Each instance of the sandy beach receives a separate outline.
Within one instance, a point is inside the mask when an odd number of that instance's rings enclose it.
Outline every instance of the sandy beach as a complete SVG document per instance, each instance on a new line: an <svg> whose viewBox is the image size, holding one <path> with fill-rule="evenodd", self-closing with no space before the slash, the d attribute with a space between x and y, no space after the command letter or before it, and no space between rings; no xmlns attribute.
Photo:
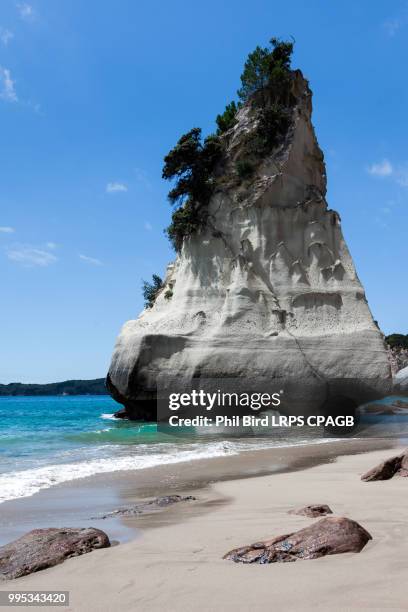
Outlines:
<svg viewBox="0 0 408 612"><path fill-rule="evenodd" d="M288 471L288 466L266 475L267 452L260 453L257 459L239 458L252 468L265 469L265 475L236 478L233 457L227 469L223 458L224 477L211 484L195 481L199 489L192 487L196 470L208 471L195 462L189 483L173 482L177 487L194 492L199 501L179 509L175 507L153 517L145 516L139 521L137 537L125 543L69 560L62 565L2 585L2 590L70 590L70 610L169 610L177 612L187 610L263 610L267 609L310 610L317 608L328 610L386 609L406 610L405 562L408 552L408 528L405 509L406 481L398 476L389 481L366 483L360 480L361 474L399 449L384 449L336 457L340 450L333 444L330 449L320 449L299 451L297 469ZM336 515L355 519L374 537L359 554L351 553L286 564L242 565L221 559L226 552L235 547L305 527L316 520L287 513L291 509L311 503L328 503ZM154 491L144 483L146 494ZM103 521L98 521L97 527L104 529ZM350 445L348 452L359 452ZM190 472L184 465L184 477ZM302 454L306 465L300 466Z"/></svg>

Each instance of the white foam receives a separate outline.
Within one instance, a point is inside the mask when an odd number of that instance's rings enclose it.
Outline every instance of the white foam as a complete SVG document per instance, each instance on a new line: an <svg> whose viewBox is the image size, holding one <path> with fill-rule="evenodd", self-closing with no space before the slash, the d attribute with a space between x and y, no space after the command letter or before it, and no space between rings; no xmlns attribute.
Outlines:
<svg viewBox="0 0 408 612"><path fill-rule="evenodd" d="M133 455L92 460L84 462L60 464L14 472L4 474L0 476L0 503L13 499L30 496L45 488L68 481L86 477L94 474L130 470L139 470L163 464L171 464L226 455L237 454L237 451L232 450L227 442L206 445L200 449L196 448L192 450L179 450L172 453L155 453L143 455Z"/></svg>
<svg viewBox="0 0 408 612"><path fill-rule="evenodd" d="M147 451L145 455L137 454L124 456L96 459L73 463L62 463L43 467L11 472L0 475L0 503L13 499L30 496L46 488L69 481L87 477L96 474L120 471L145 469L159 465L180 463L190 461L238 454L247 451L281 447L307 445L311 443L301 441L290 444L272 444L268 441L258 441L254 443L243 441L220 441L207 444L192 444L187 451L172 444L170 452L158 453L157 449L167 447L163 444L156 445L156 453L151 445L139 445L138 449ZM314 444L319 443L333 442L337 439L321 439L312 441Z"/></svg>
<svg viewBox="0 0 408 612"><path fill-rule="evenodd" d="M104 419L117 421L118 420L114 415L114 413L110 414L111 413L102 413L100 416L100 418Z"/></svg>

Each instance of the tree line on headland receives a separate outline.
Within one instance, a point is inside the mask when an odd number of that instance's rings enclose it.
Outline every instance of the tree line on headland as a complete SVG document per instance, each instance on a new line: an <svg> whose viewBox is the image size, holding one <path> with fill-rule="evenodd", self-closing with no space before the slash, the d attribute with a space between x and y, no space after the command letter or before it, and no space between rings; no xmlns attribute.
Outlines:
<svg viewBox="0 0 408 612"><path fill-rule="evenodd" d="M73 395L107 395L104 378L88 380L70 380L61 382L45 384L30 384L18 383L0 384L0 396L50 396Z"/></svg>

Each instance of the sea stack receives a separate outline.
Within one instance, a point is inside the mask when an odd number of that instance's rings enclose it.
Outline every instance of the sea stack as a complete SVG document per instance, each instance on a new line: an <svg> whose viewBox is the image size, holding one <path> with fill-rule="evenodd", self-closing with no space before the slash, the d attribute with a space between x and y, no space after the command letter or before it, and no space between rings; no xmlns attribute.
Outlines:
<svg viewBox="0 0 408 612"><path fill-rule="evenodd" d="M288 125L269 152L254 156L248 143L259 128L255 95L238 109L235 125L220 136L223 147L223 156L216 169L206 222L199 230L183 239L175 261L168 266L164 284L151 307L144 310L137 319L125 323L116 343L106 383L113 397L125 406L123 414L133 419L156 420L157 377L164 375L187 384L194 378L235 379L266 382L271 390L287 389L287 410L298 412L330 407L330 398L346 397L356 404L383 396L390 390L392 378L383 335L372 317L363 288L343 237L338 213L329 209L326 200L326 172L323 154L317 142L312 122L312 94L307 81L299 70L290 71L290 102L288 106ZM273 99L266 97L266 105L273 109Z"/></svg>

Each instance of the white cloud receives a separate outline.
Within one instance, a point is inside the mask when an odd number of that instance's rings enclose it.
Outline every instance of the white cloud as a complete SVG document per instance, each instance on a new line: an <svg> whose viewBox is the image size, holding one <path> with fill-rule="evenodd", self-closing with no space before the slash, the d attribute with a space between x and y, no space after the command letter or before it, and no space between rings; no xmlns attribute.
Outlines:
<svg viewBox="0 0 408 612"><path fill-rule="evenodd" d="M146 221L148 222L145 222L144 226L147 231L151 231L153 228L150 222Z"/></svg>
<svg viewBox="0 0 408 612"><path fill-rule="evenodd" d="M15 89L15 84L11 76L10 70L6 68L0 67L0 98L6 101L13 102L17 102L18 98Z"/></svg>
<svg viewBox="0 0 408 612"><path fill-rule="evenodd" d="M404 162L397 164L393 164L386 158L381 161L373 164L366 169L370 174L381 178L388 177L392 177L395 182L402 187L407 188L408 186L408 163Z"/></svg>
<svg viewBox="0 0 408 612"><path fill-rule="evenodd" d="M30 245L15 245L5 250L9 260L20 264L25 267L45 267L56 262L57 258L55 255L43 249L37 248Z"/></svg>
<svg viewBox="0 0 408 612"><path fill-rule="evenodd" d="M368 167L368 173L375 176L384 177L389 176L393 174L393 167L388 159L383 159L381 162L375 163Z"/></svg>
<svg viewBox="0 0 408 612"><path fill-rule="evenodd" d="M390 37L394 37L398 30L404 25L402 20L397 18L393 19L391 19L384 22L383 26L386 32Z"/></svg>
<svg viewBox="0 0 408 612"><path fill-rule="evenodd" d="M99 266L103 265L102 261L99 260L99 259L83 255L84 254L79 254L79 258L83 261L85 261L85 262L95 266Z"/></svg>
<svg viewBox="0 0 408 612"><path fill-rule="evenodd" d="M106 186L106 192L109 193L126 192L128 191L128 187L123 183L117 182L109 182Z"/></svg>
<svg viewBox="0 0 408 612"><path fill-rule="evenodd" d="M56 243L52 242L48 242L47 241L46 246L49 250L54 250L56 249L58 245Z"/></svg>
<svg viewBox="0 0 408 612"><path fill-rule="evenodd" d="M0 233L14 233L15 229L9 226L0 226Z"/></svg>
<svg viewBox="0 0 408 612"><path fill-rule="evenodd" d="M10 30L0 27L0 41L3 46L7 47L10 41L13 39L14 35Z"/></svg>
<svg viewBox="0 0 408 612"><path fill-rule="evenodd" d="M35 15L35 12L31 4L24 2L17 4L17 8L20 16L22 19L27 21L33 19Z"/></svg>

